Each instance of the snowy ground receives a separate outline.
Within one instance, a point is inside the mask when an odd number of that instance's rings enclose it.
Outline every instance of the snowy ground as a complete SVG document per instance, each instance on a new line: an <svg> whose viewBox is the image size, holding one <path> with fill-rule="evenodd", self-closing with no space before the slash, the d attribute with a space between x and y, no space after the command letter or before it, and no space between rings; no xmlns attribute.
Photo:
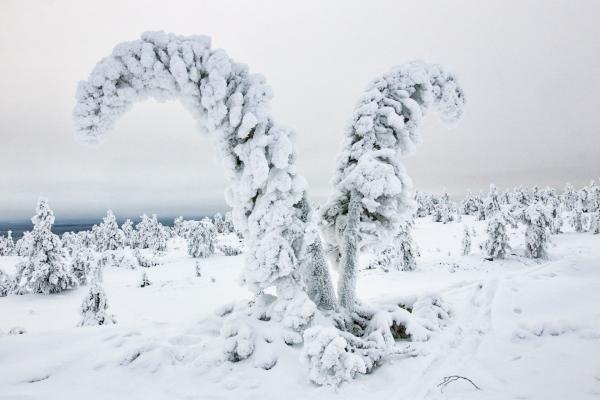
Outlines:
<svg viewBox="0 0 600 400"><path fill-rule="evenodd" d="M359 298L368 303L401 297L439 293L451 307L453 315L449 325L422 346L424 354L413 358L390 358L370 375L361 376L337 389L312 385L299 358L299 348L290 348L270 371L255 367L253 359L236 364L219 361L221 340L213 311L223 304L250 297L236 282L244 257L215 257L202 261L202 277L195 278L194 260L187 256L182 242L172 241L161 266L148 270L152 286L138 288L142 272L109 267L104 274L105 289L119 324L111 326L76 328L81 302L88 289L84 287L58 295L8 296L0 299L0 330L6 332L15 326L26 328L26 335L0 335L0 399L282 399L332 398L349 399L600 399L600 235L567 232L554 237L549 260L539 263L522 257L522 231L513 232L514 254L504 261L484 262L475 244L484 239L483 224L465 217L462 223L439 224L421 218L415 227L415 238L421 249L418 272L361 271L358 284ZM459 256L463 224L473 224L479 233L474 239L472 256ZM469 377L481 390L460 379L441 390L437 385L450 374ZM0 268L11 272L18 257L0 257Z"/></svg>

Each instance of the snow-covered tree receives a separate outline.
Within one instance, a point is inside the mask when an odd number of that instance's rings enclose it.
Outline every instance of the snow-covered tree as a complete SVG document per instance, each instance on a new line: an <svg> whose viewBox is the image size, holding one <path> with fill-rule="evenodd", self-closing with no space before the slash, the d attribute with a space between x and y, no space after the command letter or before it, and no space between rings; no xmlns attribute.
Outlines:
<svg viewBox="0 0 600 400"><path fill-rule="evenodd" d="M468 190L463 200L461 201L460 210L464 215L475 215L478 211L478 204L476 200L476 196L473 195L470 190Z"/></svg>
<svg viewBox="0 0 600 400"><path fill-rule="evenodd" d="M135 230L133 222L129 219L126 219L121 226L121 230L123 234L124 245L132 248L136 247L137 241L137 231Z"/></svg>
<svg viewBox="0 0 600 400"><path fill-rule="evenodd" d="M488 219L486 230L488 236L486 241L481 246L485 254L486 258L491 260L499 258L504 258L510 248L508 235L506 226L509 222L504 212L497 212Z"/></svg>
<svg viewBox="0 0 600 400"><path fill-rule="evenodd" d="M567 211L571 211L575 208L578 198L577 193L573 188L573 186L569 183L567 183L561 197L562 197L562 201Z"/></svg>
<svg viewBox="0 0 600 400"><path fill-rule="evenodd" d="M4 297L8 295L9 293L13 291L14 284L14 280L7 274L4 271L0 270L0 297Z"/></svg>
<svg viewBox="0 0 600 400"><path fill-rule="evenodd" d="M551 194L547 199L547 207L550 219L551 219L550 230L552 234L558 234L562 232L563 219L561 213L561 206L560 199L554 195Z"/></svg>
<svg viewBox="0 0 600 400"><path fill-rule="evenodd" d="M197 261L195 264L195 273L196 277L201 277L201 267L200 262Z"/></svg>
<svg viewBox="0 0 600 400"><path fill-rule="evenodd" d="M151 283L149 279L148 274L146 271L143 271L139 287L143 288L151 285Z"/></svg>
<svg viewBox="0 0 600 400"><path fill-rule="evenodd" d="M102 286L101 273L99 272L92 280L88 294L84 299L81 308L81 319L78 326L89 326L108 325L116 323L116 318L108 312L108 302L106 294Z"/></svg>
<svg viewBox="0 0 600 400"><path fill-rule="evenodd" d="M9 256L15 254L15 245L14 241L12 237L12 231L8 229L6 237L2 236L0 236L0 256Z"/></svg>
<svg viewBox="0 0 600 400"><path fill-rule="evenodd" d="M138 265L143 268L150 268L155 267L159 265L159 262L155 256L154 253L147 254L141 253L143 252L138 249L134 249L133 253Z"/></svg>
<svg viewBox="0 0 600 400"><path fill-rule="evenodd" d="M125 239L123 231L119 227L114 214L112 210L108 210L107 213L102 222L95 231L96 237L96 246L98 251L116 250L123 247Z"/></svg>
<svg viewBox="0 0 600 400"><path fill-rule="evenodd" d="M402 216L413 208L411 181L405 172L400 160L400 155L413 152L420 140L419 129L424 113L431 108L437 108L445 122L453 122L459 119L463 111L464 97L453 75L437 66L419 62L413 62L393 69L372 82L359 100L350 124L345 133L343 149L338 159L334 180L334 191L323 211L323 230L330 249L336 254L331 258L340 262L340 277L338 292L340 304L346 308L353 308L355 301L356 270L358 266L358 254L362 247L391 239L398 229Z"/></svg>
<svg viewBox="0 0 600 400"><path fill-rule="evenodd" d="M599 234L600 232L600 208L591 215L590 231L595 234Z"/></svg>
<svg viewBox="0 0 600 400"><path fill-rule="evenodd" d="M462 255L466 255L470 254L471 250L472 239L471 236L471 231L467 225L465 225L464 228L462 243Z"/></svg>
<svg viewBox="0 0 600 400"><path fill-rule="evenodd" d="M17 264L16 284L18 293L26 293L30 292L47 294L60 292L73 287L77 285L77 280L71 270L71 266L66 253L58 236L50 231L55 219L46 199L40 198L37 205L36 214L32 219L33 227L31 234L31 251L26 260Z"/></svg>
<svg viewBox="0 0 600 400"><path fill-rule="evenodd" d="M547 249L550 238L550 233L549 229L552 225L552 221L546 210L542 204L537 202L528 207L523 214L523 219L527 227L525 234L525 249L526 256L533 258L545 258L547 255Z"/></svg>
<svg viewBox="0 0 600 400"><path fill-rule="evenodd" d="M272 119L269 111L270 89L260 75L250 74L247 67L231 60L223 50L211 50L209 38L204 36L180 36L158 32L146 32L139 40L118 44L110 55L98 63L87 81L80 83L74 115L79 138L84 142L96 143L133 102L152 97L161 100L178 99L197 117L203 131L214 133L218 149L226 167L230 183L226 196L227 202L232 206L235 225L247 241L249 251L242 279L253 292L260 293L266 288L277 286L278 292L294 286L295 299L302 294L298 270L304 225L298 211L305 196L305 181L298 173L292 140L293 132L279 125Z"/></svg>
<svg viewBox="0 0 600 400"><path fill-rule="evenodd" d="M85 285L92 276L98 266L98 262L93 251L88 248L83 247L78 249L77 249L73 255L72 270L80 285Z"/></svg>
<svg viewBox="0 0 600 400"><path fill-rule="evenodd" d="M439 199L439 200L433 207L432 214L432 218L433 222L441 222L445 224L454 220L454 214L452 206L450 202L449 195L445 192Z"/></svg>
<svg viewBox="0 0 600 400"><path fill-rule="evenodd" d="M583 232L584 230L584 220L583 222L584 217L583 216L582 205L581 201L577 201L573 208L573 210L571 216L571 224L575 232Z"/></svg>
<svg viewBox="0 0 600 400"><path fill-rule="evenodd" d="M16 241L15 248L15 253L19 256L25 257L30 255L33 250L33 239L32 232L28 231L25 231L20 239Z"/></svg>
<svg viewBox="0 0 600 400"><path fill-rule="evenodd" d="M493 215L500 211L500 200L498 191L497 187L492 183L489 188L488 194L484 202L484 209L485 219L489 219Z"/></svg>
<svg viewBox="0 0 600 400"><path fill-rule="evenodd" d="M151 218L145 214L141 216L141 221L136 226L138 238L138 246L143 249L148 248L158 252L166 251L169 235L166 228L158 221L156 214L153 214Z"/></svg>
<svg viewBox="0 0 600 400"><path fill-rule="evenodd" d="M214 255L216 243L216 229L213 223L209 219L204 219L198 223L196 227L191 234L188 244L188 254L193 257L198 258L205 258Z"/></svg>

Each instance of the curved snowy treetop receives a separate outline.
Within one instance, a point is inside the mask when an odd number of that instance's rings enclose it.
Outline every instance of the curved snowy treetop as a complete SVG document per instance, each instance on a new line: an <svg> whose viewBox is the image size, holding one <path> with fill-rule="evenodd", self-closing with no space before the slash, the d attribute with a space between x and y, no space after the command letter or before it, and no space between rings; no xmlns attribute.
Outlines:
<svg viewBox="0 0 600 400"><path fill-rule="evenodd" d="M86 81L80 83L74 115L78 138L85 143L97 143L120 116L128 110L133 103L150 97L160 100L179 99L196 118L204 130L215 135L219 151L231 182L226 194L227 201L232 206L235 225L248 239L250 251L243 279L254 289L261 290L281 279L295 276L298 242L303 230L301 205L305 187L304 179L297 173L291 131L275 124L270 116L269 105L272 92L262 76L249 74L247 66L232 61L223 50L211 50L209 37L202 36L180 36L158 32L146 32L137 40L116 45L111 55L100 61Z"/></svg>
<svg viewBox="0 0 600 400"><path fill-rule="evenodd" d="M400 155L413 153L420 140L420 127L424 115L430 108L437 110L442 120L448 124L454 123L462 117L465 100L463 92L453 75L439 66L418 61L395 67L385 74L372 81L360 98L345 134L343 149L338 159L334 180L335 190L323 211L324 229L329 242L339 241L345 225L350 193L354 190L361 198L363 208L360 229L363 242L378 241L396 231L402 215L412 208L411 182L400 161Z"/></svg>

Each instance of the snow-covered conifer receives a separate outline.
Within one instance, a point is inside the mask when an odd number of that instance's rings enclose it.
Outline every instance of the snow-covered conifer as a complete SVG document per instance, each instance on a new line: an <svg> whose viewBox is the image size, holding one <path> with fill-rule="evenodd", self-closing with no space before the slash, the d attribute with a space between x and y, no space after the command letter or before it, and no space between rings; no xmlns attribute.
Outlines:
<svg viewBox="0 0 600 400"><path fill-rule="evenodd" d="M591 215L590 231L595 234L599 234L600 232L600 208Z"/></svg>
<svg viewBox="0 0 600 400"><path fill-rule="evenodd" d="M201 267L200 262L197 261L195 264L195 273L196 277L201 277Z"/></svg>
<svg viewBox="0 0 600 400"><path fill-rule="evenodd" d="M15 254L16 250L15 249L15 244L12 235L12 231L8 229L6 237L2 236L0 236L0 256L9 256Z"/></svg>
<svg viewBox="0 0 600 400"><path fill-rule="evenodd" d="M462 243L462 255L466 255L470 254L472 241L471 236L471 231L467 225L465 225L464 228Z"/></svg>
<svg viewBox="0 0 600 400"><path fill-rule="evenodd" d="M559 198L554 195L550 195L547 199L547 205L549 216L551 220L550 229L551 233L558 234L562 232L563 219L561 213L561 204Z"/></svg>
<svg viewBox="0 0 600 400"><path fill-rule="evenodd" d="M547 249L550 238L550 233L549 228L551 227L552 221L543 205L539 201L529 206L525 211L523 215L523 219L527 227L525 234L525 250L526 256L533 258L545 258L547 255Z"/></svg>
<svg viewBox="0 0 600 400"><path fill-rule="evenodd" d="M137 242L137 232L134 227L133 223L130 219L126 219L121 226L121 230L123 233L124 245L135 249Z"/></svg>
<svg viewBox="0 0 600 400"><path fill-rule="evenodd" d="M567 183L561 197L562 197L562 201L567 211L571 211L575 208L577 201L578 197L576 192L573 188L573 186L569 183Z"/></svg>
<svg viewBox="0 0 600 400"><path fill-rule="evenodd" d="M20 239L16 241L15 248L15 253L19 256L25 257L30 255L33 250L33 239L32 232L28 231L25 231Z"/></svg>
<svg viewBox="0 0 600 400"><path fill-rule="evenodd" d="M413 152L420 140L419 129L424 113L430 108L437 108L445 122L454 122L462 115L464 96L453 75L439 67L419 62L413 62L393 69L372 82L359 100L350 124L346 131L343 149L338 159L334 180L335 190L323 211L323 230L330 249L338 254L331 258L340 261L340 281L338 288L340 304L346 308L354 308L356 272L358 265L358 255L361 247L391 239L396 232L402 216L408 211L413 209L411 182L400 161L400 155Z"/></svg>
<svg viewBox="0 0 600 400"><path fill-rule="evenodd" d="M216 229L213 223L210 220L206 219L199 222L191 234L188 243L188 254L193 257L198 258L205 258L214 255L216 243Z"/></svg>
<svg viewBox="0 0 600 400"><path fill-rule="evenodd" d="M487 259L493 260L499 258L504 258L510 248L509 244L509 240L506 229L506 225L508 224L507 217L504 212L497 212L489 218L486 229L486 232L488 236L486 241L482 245L482 249Z"/></svg>
<svg viewBox="0 0 600 400"><path fill-rule="evenodd" d="M91 278L97 267L97 261L93 251L88 248L83 247L76 250L73 256L73 262L72 267L73 273L81 286L87 284L89 279Z"/></svg>
<svg viewBox="0 0 600 400"><path fill-rule="evenodd" d="M571 224L575 232L583 232L584 230L584 226L582 206L581 201L577 201L573 208L573 210L571 216Z"/></svg>
<svg viewBox="0 0 600 400"><path fill-rule="evenodd" d="M119 227L114 214L112 210L108 210L106 215L96 231L96 245L99 252L110 250L116 250L123 247L124 243L124 233Z"/></svg>
<svg viewBox="0 0 600 400"><path fill-rule="evenodd" d="M149 248L155 251L160 252L167 250L167 243L169 235L166 229L158 220L156 214L153 214L151 218L145 214L141 216L141 221L136 226L138 237L138 244L141 249Z"/></svg>
<svg viewBox="0 0 600 400"><path fill-rule="evenodd" d="M81 309L81 314L82 316L78 326L89 326L108 325L116 323L116 320L114 316L108 312L108 302L106 294L102 286L101 276L101 272L99 272L92 280L89 291L82 304Z"/></svg>
<svg viewBox="0 0 600 400"><path fill-rule="evenodd" d="M488 194L484 202L484 209L485 219L489 219L491 216L500 211L500 201L499 194L497 188L494 184L491 184L489 188Z"/></svg>
<svg viewBox="0 0 600 400"><path fill-rule="evenodd" d="M156 258L154 253L151 253L147 255L143 253L139 249L135 249L133 252L134 256L136 259L138 265L143 268L150 268L155 267L159 265L159 261Z"/></svg>
<svg viewBox="0 0 600 400"><path fill-rule="evenodd" d="M8 295L9 293L13 291L14 281L10 276L0 269L0 297L4 297Z"/></svg>
<svg viewBox="0 0 600 400"><path fill-rule="evenodd" d="M148 274L146 271L143 271L139 287L143 288L151 285L151 283L149 279Z"/></svg>
<svg viewBox="0 0 600 400"><path fill-rule="evenodd" d="M59 292L77 286L77 281L71 270L71 266L59 237L50 231L54 221L54 215L46 199L40 198L37 205L36 214L32 219L33 227L31 234L31 251L26 260L17 264L16 289L20 294L29 292L46 294Z"/></svg>

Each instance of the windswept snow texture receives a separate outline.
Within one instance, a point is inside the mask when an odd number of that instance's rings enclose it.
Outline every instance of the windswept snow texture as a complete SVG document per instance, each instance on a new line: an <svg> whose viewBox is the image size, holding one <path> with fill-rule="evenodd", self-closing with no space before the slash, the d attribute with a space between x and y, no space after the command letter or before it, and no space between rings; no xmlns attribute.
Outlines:
<svg viewBox="0 0 600 400"><path fill-rule="evenodd" d="M371 255L361 258L357 293L368 304L384 304L438 294L449 308L450 320L426 342L405 342L410 355L392 356L372 373L344 383L337 389L310 384L307 365L301 362L302 345L270 344L275 353L234 363L223 359L222 319L215 315L230 312L233 306L222 305L250 300L252 293L236 284L235 277L243 267L243 256L213 256L203 259L190 257L183 239L169 239L168 251L160 257L160 265L147 271L152 285L139 289L140 270L106 267L103 286L117 325L79 327L81 302L90 290L86 286L52 295L33 294L0 298L0 383L0 398L13 399L235 399L433 399L545 399L596 399L600 397L600 263L600 235L574 232L569 225L564 234L553 236L547 259L537 260L525 257L524 228L507 228L511 247L505 259L484 261L479 245L485 238L486 221L475 221L476 216L464 216L461 223L435 224L428 218L418 218L413 232L421 253L415 271L367 269ZM263 344L272 339L269 321L259 321L253 337L255 346L266 348ZM475 227L470 255L462 256L463 225ZM437 385L448 375L466 376L481 388L481 392L464 380L453 381L442 390ZM12 274L20 256L0 257L0 269ZM196 278L195 263L201 263L201 276Z"/></svg>

